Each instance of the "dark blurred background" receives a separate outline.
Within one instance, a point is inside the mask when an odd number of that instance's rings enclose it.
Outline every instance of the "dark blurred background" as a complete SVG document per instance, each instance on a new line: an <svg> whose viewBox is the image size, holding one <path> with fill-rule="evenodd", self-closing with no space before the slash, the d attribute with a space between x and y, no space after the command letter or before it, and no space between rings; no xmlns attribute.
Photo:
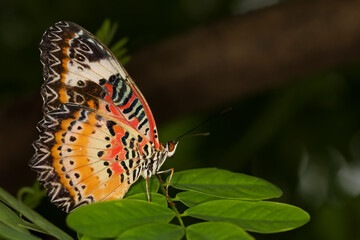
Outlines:
<svg viewBox="0 0 360 240"><path fill-rule="evenodd" d="M296 205L308 211L312 218L308 224L294 231L267 235L254 235L258 239L360 239L360 111L360 1L304 0L181 0L75 1L65 0L56 2L43 0L27 1L14 0L1 3L0 38L1 55L0 104L0 186L14 194L23 186L31 186L36 177L26 164L33 154L31 144L37 137L36 123L42 118L39 89L42 83L42 69L39 59L38 45L44 31L59 20L70 20L95 33L106 17L119 24L115 40L125 37L129 39L127 46L131 60L126 67L149 102L159 126L160 138L164 142L175 138L216 112L230 106L234 109L203 127L198 132L211 132L210 137L196 137L184 140L180 143L176 156L166 162L165 168L174 167L176 171L200 167L216 167L249 174L266 179L281 188L284 194L278 201ZM53 222L54 218L49 214L48 218ZM57 214L61 211L53 208Z"/></svg>

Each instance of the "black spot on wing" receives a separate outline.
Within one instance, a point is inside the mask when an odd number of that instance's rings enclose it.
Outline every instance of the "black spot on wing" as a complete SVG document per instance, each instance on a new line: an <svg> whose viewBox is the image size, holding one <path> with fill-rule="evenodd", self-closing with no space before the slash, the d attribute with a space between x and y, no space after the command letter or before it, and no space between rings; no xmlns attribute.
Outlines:
<svg viewBox="0 0 360 240"><path fill-rule="evenodd" d="M84 122L85 122L87 118L87 111L83 110L81 110L80 116L78 120Z"/></svg>
<svg viewBox="0 0 360 240"><path fill-rule="evenodd" d="M143 107L141 104L136 108L136 109L134 113L133 113L127 118L130 120L138 115L141 109L142 111ZM140 123L145 115L144 111L143 110L140 114L140 117L139 115L138 119Z"/></svg>
<svg viewBox="0 0 360 240"><path fill-rule="evenodd" d="M146 144L143 148L143 150L146 154L148 157L149 153L149 148L148 150L149 146L147 145Z"/></svg>
<svg viewBox="0 0 360 240"><path fill-rule="evenodd" d="M113 121L109 120L110 121L107 121L106 125L109 131L112 136L115 136L115 132L113 128L114 124L115 125L117 124Z"/></svg>
<svg viewBox="0 0 360 240"><path fill-rule="evenodd" d="M132 168L133 166L134 161L133 160L129 160L129 168Z"/></svg>
<svg viewBox="0 0 360 240"><path fill-rule="evenodd" d="M112 172L110 168L108 168L107 171L109 178L112 174Z"/></svg>
<svg viewBox="0 0 360 240"><path fill-rule="evenodd" d="M131 138L130 142L129 143L129 148L134 148L134 144L135 138Z"/></svg>
<svg viewBox="0 0 360 240"><path fill-rule="evenodd" d="M129 151L126 147L125 150L126 151L125 158L128 159L129 159Z"/></svg>
<svg viewBox="0 0 360 240"><path fill-rule="evenodd" d="M124 146L127 146L127 142L126 141L129 136L129 132L125 132L124 136L120 138L122 139L121 140Z"/></svg>
<svg viewBox="0 0 360 240"><path fill-rule="evenodd" d="M142 111L139 116L138 119L140 122L142 121L145 116L146 116L144 111Z"/></svg>
<svg viewBox="0 0 360 240"><path fill-rule="evenodd" d="M123 110L123 113L126 114L130 113L136 105L137 104L139 100L137 98L135 99L134 100L130 105L129 107Z"/></svg>
<svg viewBox="0 0 360 240"><path fill-rule="evenodd" d="M136 168L133 172L133 181L136 179L137 175L137 170Z"/></svg>
<svg viewBox="0 0 360 240"><path fill-rule="evenodd" d="M102 157L104 153L104 151L99 151L97 154L98 157Z"/></svg>
<svg viewBox="0 0 360 240"><path fill-rule="evenodd" d="M129 170L127 166L126 165L125 161L121 161L120 163L124 170L127 171Z"/></svg>
<svg viewBox="0 0 360 240"><path fill-rule="evenodd" d="M102 87L106 82L107 81L103 78L99 80L99 83Z"/></svg>
<svg viewBox="0 0 360 240"><path fill-rule="evenodd" d="M147 132L151 129L147 128L146 127L145 134L146 136L147 134Z"/></svg>
<svg viewBox="0 0 360 240"><path fill-rule="evenodd" d="M116 75L111 75L109 78L109 82L113 84L113 85L117 85L118 84L114 82L118 79Z"/></svg>
<svg viewBox="0 0 360 240"><path fill-rule="evenodd" d="M110 110L109 104L105 104L107 105L105 107L108 112L112 112Z"/></svg>
<svg viewBox="0 0 360 240"><path fill-rule="evenodd" d="M138 126L138 130L142 130L141 129L148 121L147 117L145 120L141 122L142 123Z"/></svg>

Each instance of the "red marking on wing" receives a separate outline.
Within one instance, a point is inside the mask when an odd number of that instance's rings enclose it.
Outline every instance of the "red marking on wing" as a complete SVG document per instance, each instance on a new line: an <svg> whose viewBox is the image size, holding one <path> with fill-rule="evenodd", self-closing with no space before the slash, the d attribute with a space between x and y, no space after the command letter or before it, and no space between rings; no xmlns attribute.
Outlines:
<svg viewBox="0 0 360 240"><path fill-rule="evenodd" d="M139 121L137 118L132 118L134 119L130 121L130 124L134 126L138 126L140 122Z"/></svg>
<svg viewBox="0 0 360 240"><path fill-rule="evenodd" d="M155 119L154 118L149 106L141 93L134 84L130 84L130 86L134 92L134 94L140 101L144 108L146 116L147 116L149 124L150 129L149 134L149 140L153 142L154 143L156 148L159 149L160 145L158 138L155 138L154 130L156 129Z"/></svg>
<svg viewBox="0 0 360 240"><path fill-rule="evenodd" d="M113 93L113 85L106 83L104 86L108 92L111 97ZM111 100L109 97L110 100L108 101L112 101Z"/></svg>
<svg viewBox="0 0 360 240"><path fill-rule="evenodd" d="M120 120L125 118L121 112L120 113L119 109L125 109L129 107L133 102L136 98L140 101L144 109L146 116L148 120L150 130L149 131L149 140L153 142L154 143L156 148L159 149L160 145L158 138L155 138L154 130L156 129L156 124L152 113L145 99L141 93L137 88L135 85L130 82L129 86L130 86L133 91L133 94L127 103L127 104L121 107L116 107L113 102L111 98L111 97L113 93L113 85L108 83L107 82L104 86L109 94L105 96L105 100L110 103L111 103L109 107L110 111L116 116L119 116ZM137 130L137 128L140 123L138 119L134 118L133 120L129 121L127 121L127 124L136 130Z"/></svg>
<svg viewBox="0 0 360 240"><path fill-rule="evenodd" d="M125 117L118 111L116 106L112 105L110 105L109 108L111 112L115 115L120 117L121 119L125 119Z"/></svg>
<svg viewBox="0 0 360 240"><path fill-rule="evenodd" d="M122 160L125 159L126 150L125 152L124 147L122 144L121 137L123 137L125 132L124 129L118 126L114 126L114 130L116 133L115 137L111 142L112 148L108 150L107 151L107 155L103 157L105 158L103 159L115 159L118 154L118 159Z"/></svg>
<svg viewBox="0 0 360 240"><path fill-rule="evenodd" d="M124 170L119 164L119 162L116 162L114 163L110 166L114 173L117 174L121 174L125 171Z"/></svg>

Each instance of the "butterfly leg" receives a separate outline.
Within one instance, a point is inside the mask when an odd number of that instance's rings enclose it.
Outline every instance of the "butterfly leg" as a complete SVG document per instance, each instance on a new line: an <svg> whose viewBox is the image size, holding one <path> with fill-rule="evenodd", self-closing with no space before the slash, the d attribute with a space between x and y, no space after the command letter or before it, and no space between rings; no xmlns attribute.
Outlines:
<svg viewBox="0 0 360 240"><path fill-rule="evenodd" d="M150 178L148 176L146 179L146 189L148 201L149 203L151 201L150 196L149 188L148 183L148 182Z"/></svg>
<svg viewBox="0 0 360 240"><path fill-rule="evenodd" d="M171 172L169 178L169 180L166 186L166 198L169 203L173 205L176 205L171 201L170 201L168 193L168 189L172 178L174 172L174 168L170 168L170 169L162 171L157 172L158 175L161 182L164 183L166 182L163 182L160 176L160 174L167 173Z"/></svg>
<svg viewBox="0 0 360 240"><path fill-rule="evenodd" d="M161 183L163 184L167 183L166 182L162 180L161 175L159 173L158 177Z"/></svg>

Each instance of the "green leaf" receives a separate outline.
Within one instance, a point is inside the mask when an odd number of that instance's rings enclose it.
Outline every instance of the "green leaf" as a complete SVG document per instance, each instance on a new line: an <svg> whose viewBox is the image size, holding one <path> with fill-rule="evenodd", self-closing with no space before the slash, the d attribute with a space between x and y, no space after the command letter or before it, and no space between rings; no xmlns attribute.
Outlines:
<svg viewBox="0 0 360 240"><path fill-rule="evenodd" d="M181 227L177 225L164 223L156 223L152 224L148 224L133 228L130 229L121 234L116 240L155 240L153 239L160 240L169 240L167 239L176 240L181 240L184 235L184 229Z"/></svg>
<svg viewBox="0 0 360 240"><path fill-rule="evenodd" d="M121 51L125 49L125 46L128 41L128 38L123 38L121 39L114 44L112 45L111 50L113 53L119 51Z"/></svg>
<svg viewBox="0 0 360 240"><path fill-rule="evenodd" d="M125 45L128 41L128 38L123 38L119 40L115 43L110 46L110 44L114 37L117 29L118 27L118 23L111 23L110 19L105 19L102 25L99 30L95 34L100 41L105 45L108 46L111 51L114 55L122 64L126 64L130 59L130 56L126 55L127 54L127 50L125 46Z"/></svg>
<svg viewBox="0 0 360 240"><path fill-rule="evenodd" d="M186 234L187 240L250 240L255 239L252 237L241 228L235 225L230 223L220 222L202 222L204 223L199 223L191 225L186 228Z"/></svg>
<svg viewBox="0 0 360 240"><path fill-rule="evenodd" d="M110 49L111 51L120 62L124 65L130 60L130 56L126 55L127 54L127 50L125 46L128 41L128 38L122 38L111 46Z"/></svg>
<svg viewBox="0 0 360 240"><path fill-rule="evenodd" d="M132 199L121 199L123 200L118 200L103 202L99 202L80 207L69 214L66 220L69 227L85 235L93 237L116 237L126 230L130 228L150 223L168 223L174 216L174 212L171 210L156 203Z"/></svg>
<svg viewBox="0 0 360 240"><path fill-rule="evenodd" d="M42 188L39 182L35 182L32 187L23 187L19 190L17 194L17 198L18 200L23 202L24 204L33 209L34 208L38 206L41 202L41 201L46 195L46 190Z"/></svg>
<svg viewBox="0 0 360 240"><path fill-rule="evenodd" d="M103 238L97 238L84 235L78 232L77 233L77 239L80 240L103 240Z"/></svg>
<svg viewBox="0 0 360 240"><path fill-rule="evenodd" d="M232 223L237 225L248 231L263 233L270 233L286 231L302 226L309 221L310 217L305 211L297 207L280 203L260 201L258 202L254 202L235 200L216 200L197 205L186 210L184 214L197 218L209 221L219 221Z"/></svg>
<svg viewBox="0 0 360 240"><path fill-rule="evenodd" d="M17 240L37 240L41 239L35 236L34 236L27 232L21 232L4 224L5 223L0 222L0 239Z"/></svg>
<svg viewBox="0 0 360 240"><path fill-rule="evenodd" d="M35 224L33 223L28 222L24 220L23 220L21 224L20 225L20 226L29 230L30 230L46 234L48 234L48 233Z"/></svg>
<svg viewBox="0 0 360 240"><path fill-rule="evenodd" d="M262 179L247 175L214 168L205 168L203 169L193 169L175 173L172 179L171 184L173 187L184 190L190 190L224 198L240 199L245 200L260 200L280 197L282 194L281 190L272 184Z"/></svg>
<svg viewBox="0 0 360 240"><path fill-rule="evenodd" d="M165 196L157 193L151 193L150 196L151 203L152 202L162 205L162 206L167 207L167 201ZM125 199L136 199L146 201L148 201L146 193L138 193L140 194L135 194L128 197Z"/></svg>
<svg viewBox="0 0 360 240"><path fill-rule="evenodd" d="M7 205L19 212L32 222L37 225L42 229L47 232L47 234L51 235L59 239L61 239L68 240L66 239L73 240L70 236L54 225L37 213L22 203L17 200L3 189L1 187L0 190L0 200L4 202Z"/></svg>
<svg viewBox="0 0 360 240"><path fill-rule="evenodd" d="M105 238L99 238L91 237L84 235L80 237L77 238L80 240L102 240Z"/></svg>
<svg viewBox="0 0 360 240"><path fill-rule="evenodd" d="M99 30L95 34L99 40L107 46L109 45L113 38L116 32L118 25L116 22L112 24L110 20L111 19L105 19L102 25Z"/></svg>
<svg viewBox="0 0 360 240"><path fill-rule="evenodd" d="M135 183L131 186L128 192L125 196L125 198L126 198L132 195L140 193L146 193L146 180L143 178L141 178ZM157 192L159 188L159 180L155 177L151 177L148 182L149 186L149 191L152 192Z"/></svg>
<svg viewBox="0 0 360 240"><path fill-rule="evenodd" d="M117 57L121 64L125 65L126 64L131 60L131 56L127 55L122 57ZM117 56L116 54L115 56Z"/></svg>
<svg viewBox="0 0 360 240"><path fill-rule="evenodd" d="M206 202L216 200L225 199L211 195L201 193L192 191L183 191L185 192L181 192L176 195L176 200L179 200L184 204L189 207L190 207Z"/></svg>
<svg viewBox="0 0 360 240"><path fill-rule="evenodd" d="M30 232L26 229L20 226L22 222L22 218L21 220L17 214L16 214L4 204L1 201L0 203L0 222L2 222L6 225L12 228L17 231L25 233L29 233Z"/></svg>

